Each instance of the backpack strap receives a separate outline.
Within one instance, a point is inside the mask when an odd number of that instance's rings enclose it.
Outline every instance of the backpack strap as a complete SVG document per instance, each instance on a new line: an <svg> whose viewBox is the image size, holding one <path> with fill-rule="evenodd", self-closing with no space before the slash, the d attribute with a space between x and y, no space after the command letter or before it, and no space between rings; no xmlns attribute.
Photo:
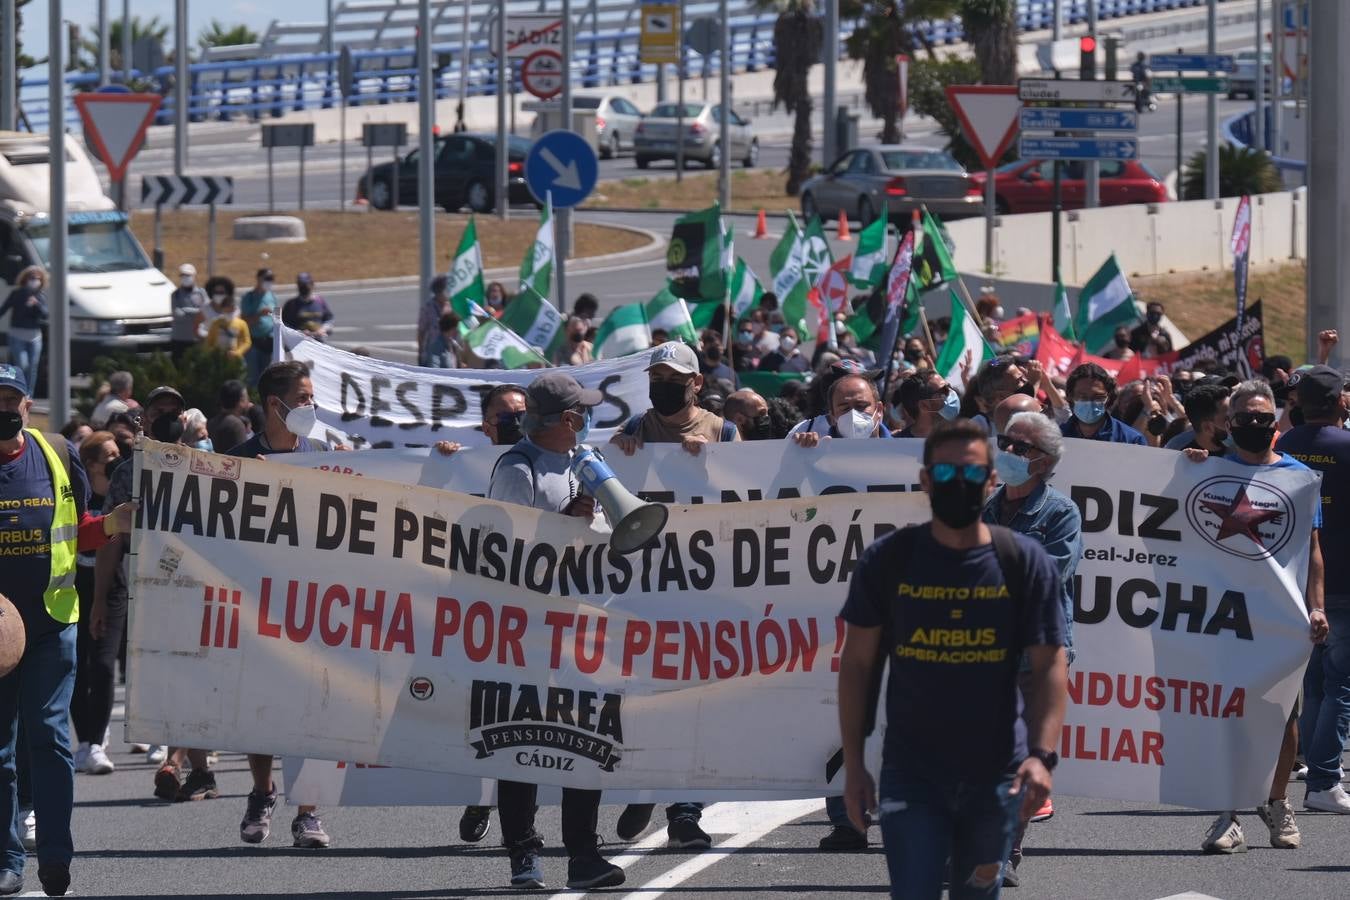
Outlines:
<svg viewBox="0 0 1350 900"><path fill-rule="evenodd" d="M622 433L626 436L633 436L637 434L641 427L645 413L640 413L632 416L623 426Z"/></svg>
<svg viewBox="0 0 1350 900"><path fill-rule="evenodd" d="M542 451L536 446L523 440L518 442L499 456L493 467L490 480L495 477L498 468L508 457L513 456L524 458L529 468L532 493L537 495L537 481L536 465Z"/></svg>
<svg viewBox="0 0 1350 900"><path fill-rule="evenodd" d="M719 442L729 442L735 440L738 430L735 424L723 418L723 422L719 438Z"/></svg>
<svg viewBox="0 0 1350 900"><path fill-rule="evenodd" d="M1003 526L989 525L997 559L1006 586L1016 609L1020 608L1026 592L1025 581L1025 563L1022 551L1015 538L1011 529Z"/></svg>
<svg viewBox="0 0 1350 900"><path fill-rule="evenodd" d="M56 433L42 432L43 437L55 452L65 468L68 478L73 478L71 460L68 441L63 435Z"/></svg>

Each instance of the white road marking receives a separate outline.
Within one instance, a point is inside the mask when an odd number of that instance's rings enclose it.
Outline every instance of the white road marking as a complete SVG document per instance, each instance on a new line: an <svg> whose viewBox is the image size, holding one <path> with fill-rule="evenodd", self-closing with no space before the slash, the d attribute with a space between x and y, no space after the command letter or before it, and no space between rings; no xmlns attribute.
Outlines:
<svg viewBox="0 0 1350 900"><path fill-rule="evenodd" d="M608 859L610 863L624 869L645 858L649 850L665 846L667 839L665 828L660 826L645 838L633 845L625 853ZM565 898L571 900L585 896L585 892L564 889L549 899ZM560 880L565 884L566 880L565 876Z"/></svg>
<svg viewBox="0 0 1350 900"><path fill-rule="evenodd" d="M1210 895L1192 891L1188 891L1183 893L1157 899L1159 900L1221 900L1221 898L1217 898Z"/></svg>

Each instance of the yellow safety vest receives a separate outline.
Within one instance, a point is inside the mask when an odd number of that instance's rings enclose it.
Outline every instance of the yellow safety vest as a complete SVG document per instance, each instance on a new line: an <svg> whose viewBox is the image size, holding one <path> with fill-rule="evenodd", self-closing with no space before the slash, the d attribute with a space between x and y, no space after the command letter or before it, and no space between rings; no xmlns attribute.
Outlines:
<svg viewBox="0 0 1350 900"><path fill-rule="evenodd" d="M78 525L79 516L67 470L60 457L39 431L25 428L25 433L42 451L52 476L54 501L53 516L49 534L51 565L50 581L43 597L45 607L50 616L60 624L77 623L79 616L78 594L75 585L77 563Z"/></svg>

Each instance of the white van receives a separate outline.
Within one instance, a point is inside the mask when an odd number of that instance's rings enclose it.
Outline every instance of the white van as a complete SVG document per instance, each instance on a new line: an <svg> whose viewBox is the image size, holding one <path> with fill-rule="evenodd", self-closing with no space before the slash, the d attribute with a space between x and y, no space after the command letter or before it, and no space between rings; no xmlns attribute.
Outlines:
<svg viewBox="0 0 1350 900"><path fill-rule="evenodd" d="M154 267L128 226L128 219L103 192L96 171L75 136L65 136L68 234L67 280L71 328L71 371L87 371L96 356L117 351L167 349L170 343L172 282ZM0 131L0 299L7 295L22 270L29 265L47 266L50 241L48 139L44 134ZM0 335L8 326L8 315L0 321ZM6 342L0 340L0 353L7 353Z"/></svg>

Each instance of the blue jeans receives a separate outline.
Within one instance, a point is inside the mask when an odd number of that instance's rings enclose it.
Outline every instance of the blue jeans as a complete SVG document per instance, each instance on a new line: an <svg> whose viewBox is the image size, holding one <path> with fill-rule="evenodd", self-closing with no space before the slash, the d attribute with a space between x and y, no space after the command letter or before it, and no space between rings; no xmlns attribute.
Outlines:
<svg viewBox="0 0 1350 900"><path fill-rule="evenodd" d="M0 680L0 822L9 822L1 868L22 875L26 856L21 840L15 759L16 739L20 719L27 748L38 837L36 852L40 864L57 863L68 866L73 856L73 841L70 828L74 789L74 771L69 734L69 710L73 689L76 658L76 626L72 624L58 630L29 634L27 646L17 669Z"/></svg>
<svg viewBox="0 0 1350 900"><path fill-rule="evenodd" d="M825 805L828 818L832 826L854 828L848 817L846 805L842 794L826 797Z"/></svg>
<svg viewBox="0 0 1350 900"><path fill-rule="evenodd" d="M1299 724L1308 769L1307 791L1327 791L1340 781L1342 752L1350 729L1350 609L1328 609L1326 613L1331 632L1326 644L1315 647L1304 677L1304 704Z"/></svg>
<svg viewBox="0 0 1350 900"><path fill-rule="evenodd" d="M8 339L9 354L11 362L23 372L27 383L29 397L36 396L36 392L43 342L41 332L34 340L26 340L10 335Z"/></svg>
<svg viewBox="0 0 1350 900"><path fill-rule="evenodd" d="M892 897L908 900L940 900L945 876L950 876L950 900L996 900L1000 893L1003 862L1008 859L1017 826L1021 795L1010 795L1011 776L983 781L939 782L893 769L882 769L879 788L880 826L887 858Z"/></svg>

